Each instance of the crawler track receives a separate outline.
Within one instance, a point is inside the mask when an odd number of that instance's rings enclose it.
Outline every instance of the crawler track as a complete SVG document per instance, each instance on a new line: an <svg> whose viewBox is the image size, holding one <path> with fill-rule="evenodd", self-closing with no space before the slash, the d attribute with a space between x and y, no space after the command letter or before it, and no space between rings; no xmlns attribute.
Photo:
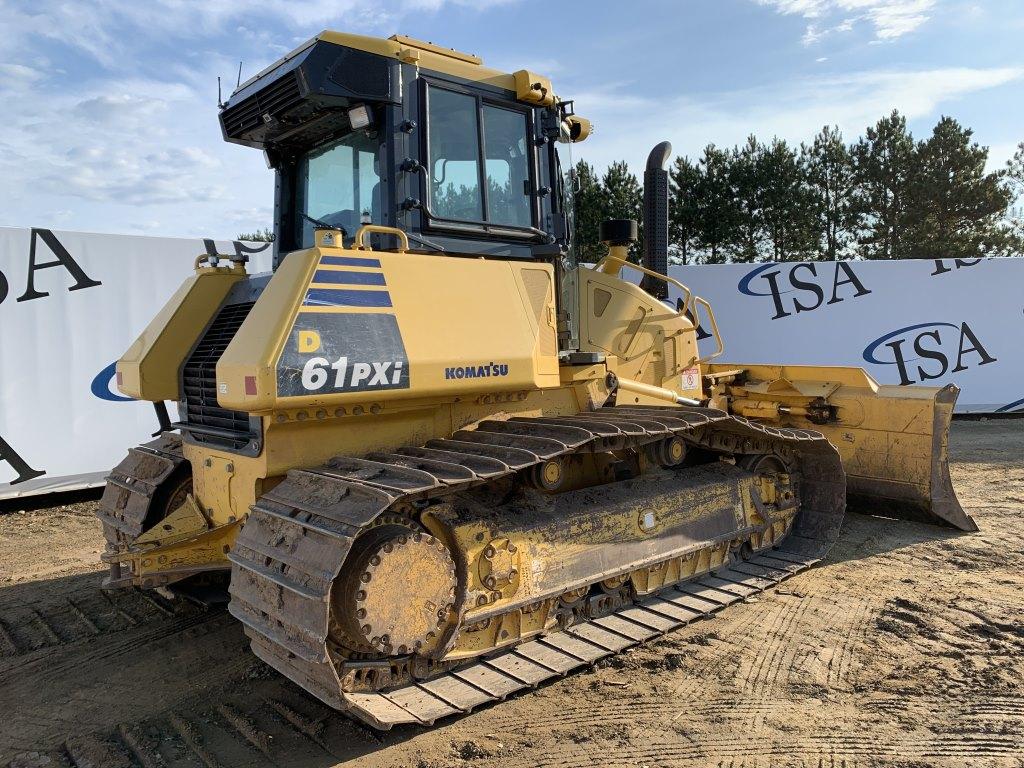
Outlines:
<svg viewBox="0 0 1024 768"><path fill-rule="evenodd" d="M181 466L185 464L180 436L165 433L152 442L130 449L128 456L111 471L96 514L103 524L104 535L110 551L116 551L119 545L132 541L145 530L146 518L162 487Z"/></svg>
<svg viewBox="0 0 1024 768"><path fill-rule="evenodd" d="M837 452L820 434L811 431L767 428L713 409L615 408L568 417L484 422L476 430L458 432L450 439L429 441L426 446L358 459L339 457L316 469L296 470L257 502L232 551L231 613L244 623L256 655L331 706L348 712L381 730L403 723L428 724L536 685L688 623L770 587L821 558L838 535L845 507L845 479ZM395 684L374 692L352 692L344 679L343 661L328 639L330 589L358 533L395 504L437 499L526 470L555 457L576 453L637 448L676 435L695 447L733 455L764 453L769 449L791 453L801 476L801 509L783 546L619 609L610 615L577 623L564 630L425 680L408 681L408 676L395 675Z"/></svg>

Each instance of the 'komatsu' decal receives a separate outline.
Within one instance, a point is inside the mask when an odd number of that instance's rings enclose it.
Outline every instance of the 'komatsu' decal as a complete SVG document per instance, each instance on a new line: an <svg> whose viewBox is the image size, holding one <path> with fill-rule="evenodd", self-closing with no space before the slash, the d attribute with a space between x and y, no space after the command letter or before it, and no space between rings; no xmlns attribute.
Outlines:
<svg viewBox="0 0 1024 768"><path fill-rule="evenodd" d="M452 367L445 367L445 380L455 379L497 377L507 376L509 372L509 365L491 362L487 364Z"/></svg>
<svg viewBox="0 0 1024 768"><path fill-rule="evenodd" d="M278 393L280 397L400 389L408 389L410 385L408 360L396 318L392 314L300 312L277 365Z"/></svg>

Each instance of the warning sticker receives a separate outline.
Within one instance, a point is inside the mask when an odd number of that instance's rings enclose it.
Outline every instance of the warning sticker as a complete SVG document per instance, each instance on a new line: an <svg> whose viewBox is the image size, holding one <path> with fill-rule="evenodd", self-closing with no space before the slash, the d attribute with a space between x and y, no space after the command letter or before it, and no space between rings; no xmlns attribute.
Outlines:
<svg viewBox="0 0 1024 768"><path fill-rule="evenodd" d="M681 388L684 390L694 390L699 388L700 384L700 372L698 367L691 367L683 371L681 377Z"/></svg>

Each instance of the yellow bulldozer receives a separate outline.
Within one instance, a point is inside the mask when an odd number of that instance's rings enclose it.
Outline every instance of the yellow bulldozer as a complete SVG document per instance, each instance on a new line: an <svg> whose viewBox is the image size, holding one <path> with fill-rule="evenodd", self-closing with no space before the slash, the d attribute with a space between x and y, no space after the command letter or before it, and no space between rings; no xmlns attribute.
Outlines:
<svg viewBox="0 0 1024 768"><path fill-rule="evenodd" d="M196 597L222 591L260 659L325 702L381 729L404 723L428 724L537 685L746 599L818 561L837 538L848 500L872 512L973 529L952 490L947 465L947 433L957 389L880 386L858 368L737 365L718 361L724 347L709 304L668 275L668 144L653 148L644 174L643 263L628 264L638 222L612 219L600 227L608 253L595 267L577 264L572 239L572 188L559 163L558 145L586 140L592 126L537 73L493 71L474 56L401 36L381 39L325 31L240 86L219 112L225 140L260 149L276 173L274 271L249 275L243 256L200 256L188 278L117 364L118 388L139 400L176 403L179 419L113 469L98 512L107 538L108 588L162 589ZM697 319L709 329L711 350L698 348ZM644 275L640 286L622 276L626 266Z"/></svg>

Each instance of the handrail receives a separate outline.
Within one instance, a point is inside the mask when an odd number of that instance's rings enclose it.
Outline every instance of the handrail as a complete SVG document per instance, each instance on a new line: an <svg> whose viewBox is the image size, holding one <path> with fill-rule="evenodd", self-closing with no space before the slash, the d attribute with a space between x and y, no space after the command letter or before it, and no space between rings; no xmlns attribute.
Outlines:
<svg viewBox="0 0 1024 768"><path fill-rule="evenodd" d="M694 362L694 365L699 365L710 361L720 356L724 351L724 343L721 337L713 311L709 302L700 296L696 296L694 299L694 305L703 305L706 310L710 323L712 332L716 342L717 350L710 355L700 358ZM699 323L699 318L696 310L693 315L695 320Z"/></svg>
<svg viewBox="0 0 1024 768"><path fill-rule="evenodd" d="M198 255L194 261L194 270L198 271L202 263L206 262L210 267L215 269L219 267L221 261L226 261L230 262L232 268L239 267L243 267L249 260L247 255L241 254L234 254L236 255L211 253L206 252Z"/></svg>
<svg viewBox="0 0 1024 768"><path fill-rule="evenodd" d="M355 250L373 250L368 246L364 245L364 237L366 233L376 233L394 236L398 237L400 241L400 248L396 250L399 253L406 253L409 249L409 241L405 232L400 229L388 226L371 224L366 224L361 226L355 234L354 243Z"/></svg>
<svg viewBox="0 0 1024 768"><path fill-rule="evenodd" d="M671 283L681 290L684 296L684 300L681 309L677 308L677 316L685 315L690 306L692 295L691 290L685 285L679 281L669 276L650 269L639 264L635 264L626 260L608 254L592 268L596 271L601 271L601 268L607 261L618 262L620 266L625 266L636 270L651 277Z"/></svg>

